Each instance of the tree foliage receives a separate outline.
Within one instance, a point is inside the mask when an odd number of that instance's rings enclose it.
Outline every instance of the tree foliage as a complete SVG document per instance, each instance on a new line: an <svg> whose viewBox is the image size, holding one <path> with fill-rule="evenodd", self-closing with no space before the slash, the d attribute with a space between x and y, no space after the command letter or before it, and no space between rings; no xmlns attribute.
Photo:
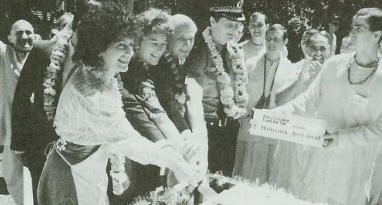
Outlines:
<svg viewBox="0 0 382 205"><path fill-rule="evenodd" d="M343 36L347 35L350 29L352 17L357 10L364 7L377 7L382 8L382 0L345 0L342 2L339 0L244 0L244 12L247 18L254 12L257 11L264 13L268 18L270 24L278 23L287 27L289 39L288 47L289 53L289 58L294 61L299 60L302 55L299 45L302 33L309 27L321 29L325 29L332 13L342 16L341 28L337 35L339 43ZM24 18L29 20L36 24L42 24L42 31L50 29L48 25L52 23L46 16L47 12L54 12L58 10L56 0L0 0L0 25L6 25L5 20L12 22L17 19ZM201 30L208 25L209 21L208 5L211 0L134 0L134 13L138 13L149 7L155 7L165 9L172 13L182 13L191 17L196 23ZM45 14L41 20L32 14L32 10L38 10ZM74 4L77 0L65 0L68 4L67 9L72 10L76 7ZM249 37L248 32L244 38ZM6 15L8 19L4 19Z"/></svg>
<svg viewBox="0 0 382 205"><path fill-rule="evenodd" d="M339 44L343 36L347 35L350 29L352 17L358 9L366 7L377 7L382 8L382 0L346 0L342 2L338 0L244 0L244 12L247 18L254 12L257 11L264 13L268 18L270 24L278 23L287 27L289 39L288 47L289 53L289 58L293 61L297 61L303 56L299 45L302 34L307 28L311 27L321 29L325 29L333 13L342 17L343 21L341 24L341 28L337 35ZM209 15L206 9L208 6L207 0L166 0L169 1L175 2L175 7L172 7L179 12L188 15L194 19L201 29L208 24L208 19ZM249 37L248 33L245 37Z"/></svg>

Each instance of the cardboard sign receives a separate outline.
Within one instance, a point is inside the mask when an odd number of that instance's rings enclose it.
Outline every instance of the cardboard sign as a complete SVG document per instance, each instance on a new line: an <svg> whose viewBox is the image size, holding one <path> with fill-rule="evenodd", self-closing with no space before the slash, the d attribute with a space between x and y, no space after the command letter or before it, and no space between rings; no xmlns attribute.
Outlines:
<svg viewBox="0 0 382 205"><path fill-rule="evenodd" d="M250 133L253 135L261 136L274 139L287 141L311 146L318 147L322 147L323 141L323 136L326 130L326 121L298 116L279 113L277 113L271 110L264 110L254 109L254 115L251 121Z"/></svg>

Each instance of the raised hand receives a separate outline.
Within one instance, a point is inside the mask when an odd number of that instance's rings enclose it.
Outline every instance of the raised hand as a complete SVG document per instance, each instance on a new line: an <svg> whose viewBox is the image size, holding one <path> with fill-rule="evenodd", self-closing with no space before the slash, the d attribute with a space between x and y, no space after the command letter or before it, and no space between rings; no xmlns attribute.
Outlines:
<svg viewBox="0 0 382 205"><path fill-rule="evenodd" d="M316 61L310 61L309 68L309 70L308 68L311 77L314 77L315 76L321 71L322 65L320 62Z"/></svg>

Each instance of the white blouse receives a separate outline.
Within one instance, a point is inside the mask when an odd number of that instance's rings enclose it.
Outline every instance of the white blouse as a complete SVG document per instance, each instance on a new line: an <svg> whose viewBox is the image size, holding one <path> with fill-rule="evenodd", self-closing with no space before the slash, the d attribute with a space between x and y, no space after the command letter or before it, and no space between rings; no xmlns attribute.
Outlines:
<svg viewBox="0 0 382 205"><path fill-rule="evenodd" d="M136 161L143 164L155 164L161 166L165 166L164 152L161 148L164 143L153 143L140 135L131 125L125 117L125 114L122 108L122 104L121 95L118 89L118 84L116 79L112 80L109 85L105 87L101 82L80 69L73 74L73 75L62 92L57 108L54 124L57 133L62 140L81 145L108 145L112 152L119 152Z"/></svg>

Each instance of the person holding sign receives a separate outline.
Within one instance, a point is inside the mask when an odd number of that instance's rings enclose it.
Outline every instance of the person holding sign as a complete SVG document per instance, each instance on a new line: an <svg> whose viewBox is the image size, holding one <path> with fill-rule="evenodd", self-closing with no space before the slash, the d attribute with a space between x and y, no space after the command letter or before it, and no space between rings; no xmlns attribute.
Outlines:
<svg viewBox="0 0 382 205"><path fill-rule="evenodd" d="M275 24L270 26L266 33L265 39L266 53L259 58L253 61L248 63L248 73L249 81L247 85L247 89L249 94L248 111L254 108L261 109L275 107L275 95L290 85L297 79L297 75L293 70L293 65L287 58L282 55L283 48L287 41L287 37L285 28L279 24ZM268 182L268 180L275 148L278 141L277 140L265 138L261 136L254 136L249 133L249 126L250 128L249 118L243 119L239 130L237 148L233 175L237 175L253 181L257 179L262 183Z"/></svg>
<svg viewBox="0 0 382 205"><path fill-rule="evenodd" d="M292 101L281 107L274 109L275 112L291 113L308 116L327 121L327 132L324 136L323 148L306 147L304 157L310 157L304 162L303 169L296 167L296 172L283 182L291 187L289 191L298 197L315 202L320 202L337 205L342 204L351 204L360 205L365 204L375 196L370 194L372 190L372 177L375 171L375 164L382 141L382 103L380 99L382 92L382 65L378 51L382 36L382 10L378 8L365 8L358 11L353 18L352 29L350 34L356 50L355 53L338 55L331 58L324 64L322 70L307 91ZM282 164L283 159L277 147L276 152L276 162L281 166L292 166L288 163ZM276 182L281 181L275 176ZM298 155L295 160L300 160ZM283 185L278 182L278 186Z"/></svg>

